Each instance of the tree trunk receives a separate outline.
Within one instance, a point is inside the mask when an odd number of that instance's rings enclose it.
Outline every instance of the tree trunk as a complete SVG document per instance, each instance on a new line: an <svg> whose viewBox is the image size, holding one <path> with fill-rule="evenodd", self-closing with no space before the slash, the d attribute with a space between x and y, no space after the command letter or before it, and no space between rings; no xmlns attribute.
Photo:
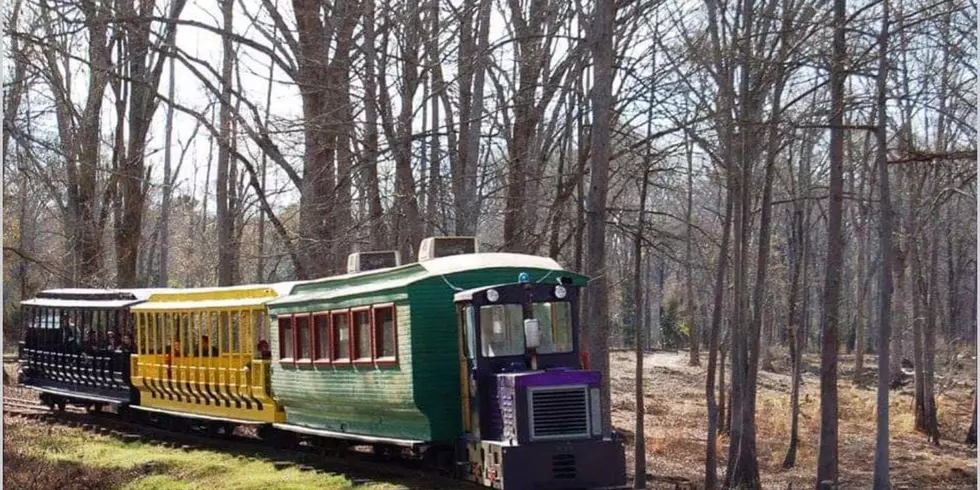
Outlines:
<svg viewBox="0 0 980 490"><path fill-rule="evenodd" d="M939 302L938 267L938 250L939 246L938 233L939 228L935 223L932 227L932 238L929 242L930 254L927 285L928 291L926 310L926 318L923 334L923 392L925 419L925 430L931 442L938 446L940 442L940 438L937 409L935 395L935 347L936 341L935 334ZM933 222L938 224L938 218Z"/></svg>
<svg viewBox="0 0 980 490"><path fill-rule="evenodd" d="M693 289L693 259L692 255L693 237L692 211L693 205L693 145L688 141L686 146L687 168L687 205L685 218L687 223L686 230L685 261L687 321L690 334L689 361L689 366L700 366L700 356L699 349L700 339L698 327L695 321L695 299Z"/></svg>
<svg viewBox="0 0 980 490"><path fill-rule="evenodd" d="M821 392L820 403L821 423L817 473L817 488L833 488L838 483L838 397L837 390L839 307L841 269L843 248L842 224L843 178L843 128L845 64L846 56L844 40L845 18L845 0L834 0L834 29L833 58L831 68L831 96L832 112L830 146L830 192L827 255L827 267L822 316L821 374L820 379Z"/></svg>
<svg viewBox="0 0 980 490"><path fill-rule="evenodd" d="M165 55L153 52L158 39L151 39L151 19L156 2L148 1L139 4L139 10L134 9L132 4L121 3L120 15L137 19L131 23L125 23L125 44L128 50L126 57L129 79L128 124L126 156L121 159L117 175L120 218L116 223L115 240L117 259L117 287L129 288L138 286L137 266L139 255L144 209L149 177L146 172L145 161L148 152L146 146L153 117L159 103L157 91L164 67ZM161 36L163 46L174 46L177 23L167 23ZM186 1L176 0L170 6L169 18L177 20Z"/></svg>
<svg viewBox="0 0 980 490"><path fill-rule="evenodd" d="M877 123L876 131L877 153L876 162L880 195L879 216L879 231L880 251L878 305L878 371L876 419L877 423L873 481L875 490L890 490L889 461L889 379L883 374L889 371L890 361L889 357L891 328L892 262L892 215L887 163L887 128L888 30L889 4L887 0L883 4L883 15L878 43L878 70L876 87Z"/></svg>
<svg viewBox="0 0 980 490"><path fill-rule="evenodd" d="M65 178L67 182L65 204L62 217L72 252L67 258L69 262L69 287L77 284L94 285L103 281L103 242L104 220L99 219L96 187L101 157L101 128L103 100L112 67L107 26L111 13L106 5L94 5L83 9L88 40L88 75L85 107L78 107L71 101L73 91L71 73L64 72L67 61L59 58L61 48L41 50L45 58L45 74L53 99L59 139L60 152L64 157ZM47 2L40 2L40 22L48 39L57 39L53 27L58 21L51 16L51 10ZM121 133L123 124L121 115L117 126ZM117 92L117 100L125 98ZM121 158L121 151L113 154Z"/></svg>
<svg viewBox="0 0 980 490"><path fill-rule="evenodd" d="M231 117L232 72L235 55L230 34L232 30L234 0L221 0L224 34L222 38L223 50L221 76L221 97L219 114L220 136L216 174L216 204L217 208L216 221L218 232L218 269L217 274L219 287L233 284L235 262L233 241L234 223L233 211L229 196L229 189L235 184L229 180L229 168L231 164L232 115Z"/></svg>
<svg viewBox="0 0 980 490"><path fill-rule="evenodd" d="M457 235L475 235L479 213L479 205L476 186L477 181L479 156L479 143L482 132L482 122L484 114L484 85L489 57L489 36L491 0L469 0L462 10L467 11L476 9L476 21L471 23L469 17L461 22L459 71L460 75L460 123L459 156L456 167L452 169L452 179L455 207L455 231ZM471 35L475 24L476 36Z"/></svg>
<svg viewBox="0 0 980 490"><path fill-rule="evenodd" d="M337 110L350 94L342 93L348 85L353 32L363 12L349 1L343 0L333 3L326 26L319 16L324 4L314 0L293 0L293 9L296 20L296 40L298 45L296 79L303 105L303 127L305 148L300 192L299 226L304 245L302 253L303 272L314 277L326 275L339 268L337 259L339 235L346 232L347 224L342 216L350 214L350 202L341 202L336 191L337 177L335 170L340 133L350 131L344 117L344 110ZM328 58L329 51L334 53L333 59Z"/></svg>
<svg viewBox="0 0 980 490"><path fill-rule="evenodd" d="M641 185L640 204L638 215L637 230L634 239L634 268L633 272L634 290L635 356L636 354L635 393L636 417L634 434L635 448L635 454L634 489L640 489L646 488L646 465L644 419L645 413L645 405L643 383L644 375L643 371L644 357L644 332L639 319L643 317L643 284L641 271L642 267L644 216L650 170L649 165L645 168Z"/></svg>
<svg viewBox="0 0 980 490"><path fill-rule="evenodd" d="M162 200L160 214L159 239L159 262L155 282L158 287L167 287L169 280L169 260L170 214L173 189L171 184L174 180L172 176L172 141L174 108L171 103L167 108L165 127L164 160L164 177L162 189ZM168 96L173 102L175 91L175 57L169 59Z"/></svg>
<svg viewBox="0 0 980 490"><path fill-rule="evenodd" d="M265 249L266 234L265 230L266 218L266 214L263 212L258 215L257 235L256 246L257 250L255 282L260 283L266 282L265 269ZM272 92L275 69L275 63L270 60L265 103L265 109L263 125L268 127L270 117ZM264 196L267 183L267 152L263 151L261 157L259 173L261 191L257 190L257 195ZM273 36L277 33L278 24L273 24Z"/></svg>
<svg viewBox="0 0 980 490"><path fill-rule="evenodd" d="M796 203L794 207L790 245L792 261L790 269L790 288L788 306L788 327L790 355L792 374L791 403L791 430L789 446L783 464L784 469L794 467L797 452L799 427L799 393L801 380L802 354L801 350L803 333L802 324L802 312L798 305L800 289L800 278L805 258L804 213L804 204Z"/></svg>
<svg viewBox="0 0 980 490"><path fill-rule="evenodd" d="M869 232L870 226L867 210L871 205L861 203L861 226L859 230L858 260L857 301L855 316L855 364L853 377L856 384L861 381L864 367L865 341L865 324L870 321L870 316L866 315L870 286L868 265L870 252L869 241ZM862 176L862 189L864 179Z"/></svg>
<svg viewBox="0 0 980 490"><path fill-rule="evenodd" d="M774 371L771 345L774 339L775 309L775 305L771 305L765 309L766 314L763 319L762 332L762 340L760 360L760 369L766 371L770 372Z"/></svg>
<svg viewBox="0 0 980 490"><path fill-rule="evenodd" d="M608 356L608 341L610 326L608 322L608 288L605 270L605 224L609 166L611 155L611 126L614 107L612 91L613 77L613 40L616 4L610 2L596 2L590 36L594 63L595 81L592 93L593 99L593 120L591 140L591 174L586 206L586 275L592 278L591 288L586 305L587 328L584 333L592 360L592 367L602 374L602 425L604 438L611 435L611 404Z"/></svg>
<svg viewBox="0 0 980 490"><path fill-rule="evenodd" d="M402 32L400 60L402 65L400 110L395 122L396 126L392 127L390 107L381 107L382 123L389 139L389 145L393 153L395 168L395 205L394 228L395 246L400 252L401 258L407 262L413 261L421 241L421 228L419 205L412 168L413 115L415 95L421 82L419 71L419 51L421 40L421 23L417 0L411 0L404 6L411 17L405 19ZM388 100L385 81L388 74L384 73L379 80L380 97L383 102Z"/></svg>
<svg viewBox="0 0 980 490"><path fill-rule="evenodd" d="M905 252L900 247L902 238L898 237L893 260L893 269L895 288L894 294L895 300L894 317L894 331L891 336L889 349L891 354L889 369L889 375L890 385L894 388L900 387L904 375L902 371L902 362L904 355L902 339L908 318L907 311L907 297L905 271Z"/></svg>
<svg viewBox="0 0 980 490"><path fill-rule="evenodd" d="M926 419L924 395L924 358L922 341L923 333L922 322L924 318L922 300L926 291L918 246L916 238L910 236L908 243L910 248L908 252L911 259L911 277L916 287L912 288L912 300L913 306L912 323L914 375L914 429L920 432L926 433Z"/></svg>
<svg viewBox="0 0 980 490"><path fill-rule="evenodd" d="M970 427L968 429L967 434L965 439L965 443L971 446L977 446L977 403L976 390L974 390L973 397L973 409L971 423Z"/></svg>
<svg viewBox="0 0 980 490"><path fill-rule="evenodd" d="M365 129L363 159L363 176L368 206L368 218L369 240L373 250L382 250L386 247L378 176L377 161L379 139L378 128L378 106L375 41L375 0L364 0L363 6L365 10L363 24L365 68L364 83L365 96L364 101ZM401 258L407 261L407 256Z"/></svg>
<svg viewBox="0 0 980 490"><path fill-rule="evenodd" d="M728 267L728 252L733 210L732 193L727 189L725 203L725 215L724 219L721 246L719 250L713 296L713 306L709 336L708 361L706 383L706 392L708 423L708 431L706 439L706 452L705 475L706 489L713 490L717 485L717 437L719 430L719 420L724 420L724 399L722 395L724 391L724 353L720 346L722 311L724 304L725 274ZM716 402L715 379L716 365L719 372L719 391L718 402ZM719 363L719 350L722 350Z"/></svg>

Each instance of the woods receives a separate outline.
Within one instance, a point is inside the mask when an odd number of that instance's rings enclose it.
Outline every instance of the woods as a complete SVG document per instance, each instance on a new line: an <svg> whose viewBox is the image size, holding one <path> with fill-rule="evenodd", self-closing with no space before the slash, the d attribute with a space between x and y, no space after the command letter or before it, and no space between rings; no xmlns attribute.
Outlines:
<svg viewBox="0 0 980 490"><path fill-rule="evenodd" d="M877 389L874 488L889 488L889 404L896 390L912 385L916 429L931 445L964 438L966 426L949 435L942 430L941 380L960 355L976 355L976 13L972 2L761 0L731 2L507 0L244 0L239 2L14 0L5 10L4 134L4 325L8 348L19 337L16 303L42 289L57 287L188 287L316 278L345 271L347 253L397 249L404 264L415 260L423 236L477 235L481 250L543 254L591 277L582 314L589 366L609 374L609 350L686 349L687 363L705 374L704 487L761 488L757 421L760 372L785 372L792 381L783 467L797 465L804 355L820 354L820 445L813 486L839 484L839 383ZM611 385L604 374L603 431L620 431L609 412ZM637 357L635 393L642 400L648 367ZM638 404L634 438L643 455L643 404ZM854 356L853 372L841 369L841 356Z"/></svg>

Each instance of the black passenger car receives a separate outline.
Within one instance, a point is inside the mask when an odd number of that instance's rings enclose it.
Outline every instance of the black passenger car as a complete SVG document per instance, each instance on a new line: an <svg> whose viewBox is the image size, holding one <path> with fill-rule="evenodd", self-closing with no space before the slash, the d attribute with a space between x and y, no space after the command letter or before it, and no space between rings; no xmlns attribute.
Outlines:
<svg viewBox="0 0 980 490"><path fill-rule="evenodd" d="M146 300L151 290L56 289L39 292L37 296L21 303L24 338L19 345L20 367L18 377L20 384L40 391L43 403L63 409L66 404L83 405L97 410L106 405L126 405L137 402L137 392L131 388L129 363L135 340L129 307Z"/></svg>

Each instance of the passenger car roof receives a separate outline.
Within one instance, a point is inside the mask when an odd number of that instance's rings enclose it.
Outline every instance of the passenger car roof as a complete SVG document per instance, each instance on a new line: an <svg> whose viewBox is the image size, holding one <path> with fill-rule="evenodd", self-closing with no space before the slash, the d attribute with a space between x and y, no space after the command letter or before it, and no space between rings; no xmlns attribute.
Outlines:
<svg viewBox="0 0 980 490"><path fill-rule="evenodd" d="M292 288L303 281L292 281L269 284L258 284L172 290L151 295L148 301L132 307L132 311L144 311L210 309L246 308L262 305L268 301L289 293Z"/></svg>
<svg viewBox="0 0 980 490"><path fill-rule="evenodd" d="M86 288L61 288L44 290L38 293L35 297L21 302L22 306L36 306L54 308L121 308L144 301L152 294L163 291L170 291L166 289L108 289Z"/></svg>
<svg viewBox="0 0 980 490"><path fill-rule="evenodd" d="M328 300L360 295L405 287L416 282L435 277L442 277L456 273L486 269L513 268L536 270L561 271L563 275L584 276L563 269L558 262L551 258L531 255L511 253L476 253L454 255L408 264L402 266L342 275L307 282L293 289L292 294L279 298L268 303L270 307L306 302Z"/></svg>

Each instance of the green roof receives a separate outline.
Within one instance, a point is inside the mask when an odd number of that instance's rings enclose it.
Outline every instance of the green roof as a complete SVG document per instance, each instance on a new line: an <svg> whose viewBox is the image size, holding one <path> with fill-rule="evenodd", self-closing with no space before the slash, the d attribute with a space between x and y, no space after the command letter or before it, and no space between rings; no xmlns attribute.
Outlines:
<svg viewBox="0 0 980 490"><path fill-rule="evenodd" d="M552 258L522 254L508 253L477 253L448 256L401 266L330 277L303 283L294 287L290 295L269 302L268 306L272 308L300 303L337 299L374 293L406 287L416 282L435 277L442 277L453 290L462 291L448 281L447 276L457 273L485 269L514 268L556 271L574 277L580 281L585 281L585 277L565 270Z"/></svg>

